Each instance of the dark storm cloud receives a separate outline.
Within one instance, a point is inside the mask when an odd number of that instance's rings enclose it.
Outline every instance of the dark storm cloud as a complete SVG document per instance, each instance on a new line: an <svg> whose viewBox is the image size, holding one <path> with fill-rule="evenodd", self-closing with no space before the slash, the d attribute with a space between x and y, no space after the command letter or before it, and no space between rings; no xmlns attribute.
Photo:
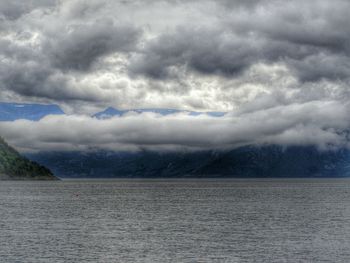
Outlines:
<svg viewBox="0 0 350 263"><path fill-rule="evenodd" d="M1 17L4 19L14 20L19 18L23 15L32 11L38 8L46 8L53 7L57 1L58 0L32 0L28 1L18 0L3 0L1 1L0 2L0 19Z"/></svg>
<svg viewBox="0 0 350 263"><path fill-rule="evenodd" d="M289 62L293 69L297 72L298 76L301 81L315 82L321 79L336 80L348 79L350 75L350 59L344 55L340 54L328 54L320 53L320 54L309 56L302 61L294 60L289 61Z"/></svg>
<svg viewBox="0 0 350 263"><path fill-rule="evenodd" d="M0 91L10 90L15 93L23 96L43 98L60 99L66 88L67 82L62 78L55 76L57 72L51 67L46 57L40 52L27 46L18 44L14 42L6 40L2 40L0 43L1 50L4 57L0 62Z"/></svg>
<svg viewBox="0 0 350 263"><path fill-rule="evenodd" d="M258 55L251 43L241 39L233 39L228 38L218 30L189 30L183 27L177 29L174 33L162 35L155 40L147 43L145 48L140 55L134 58L131 62L130 71L135 74L144 74L154 78L167 78L171 72L171 67L187 66L189 69L193 69L203 74L213 74L217 73L227 75L234 75L240 73L245 67L249 65L252 58Z"/></svg>
<svg viewBox="0 0 350 263"><path fill-rule="evenodd" d="M98 59L115 52L126 53L134 50L141 32L137 27L124 23L116 23L109 19L92 20L87 24L81 23L63 24L59 21L53 20L48 28L34 28L41 31L39 41L32 43L35 32L27 31L28 27L22 31L21 25L16 22L11 25L10 29L19 27L18 31L10 32L9 37L0 39L0 92L10 91L21 96L34 99L39 98L61 101L76 101L98 102L102 97L98 90L93 91L86 89L80 89L77 85L77 75L84 79L83 71L88 71ZM66 73L71 70L80 72L78 75Z"/></svg>
<svg viewBox="0 0 350 263"><path fill-rule="evenodd" d="M350 3L345 1L336 1L333 5L326 1L319 0L314 2L290 1L250 1L244 4L239 1L226 2L222 1L228 8L221 16L218 22L210 27L201 27L200 23L191 27L185 26L178 28L174 31L162 34L146 44L139 56L134 58L130 67L131 73L142 74L154 78L162 78L171 77L180 66L203 74L221 74L227 77L234 77L249 67L257 63L284 63L295 72L300 81L317 81L323 78L330 79L349 79L349 72L343 67L350 58L350 21L347 17L347 13L350 8ZM317 68L309 67L313 63ZM245 9L239 9L243 5Z"/></svg>
<svg viewBox="0 0 350 263"><path fill-rule="evenodd" d="M15 91L20 94L30 96L42 96L43 94L44 85L52 73L51 69L46 69L40 65L32 63L24 64L19 64L9 64L5 67L1 67L0 70L4 76L0 85L5 87L9 86ZM40 85L40 89L36 88Z"/></svg>
<svg viewBox="0 0 350 263"><path fill-rule="evenodd" d="M141 31L130 25L116 25L113 21L107 20L99 20L90 25L74 25L69 27L66 32L57 36L52 36L47 41L45 48L50 60L54 66L64 70L77 70L84 71L90 69L91 65L100 57L115 52L127 52L135 50L135 46Z"/></svg>
<svg viewBox="0 0 350 263"><path fill-rule="evenodd" d="M350 2L341 0L332 1L318 0L310 2L300 1L263 0L207 1L149 1L147 5L144 1L47 1L42 0L28 1L5 1L0 2L0 13L10 37L0 45L2 90L10 90L24 96L41 96L62 100L76 93L70 91L68 78L75 80L100 70L111 71L111 67L100 61L116 53L123 54L127 57L124 65L131 76L165 81L176 76L182 83L193 72L208 76L224 76L229 79L236 79L252 66L261 63L269 64L282 63L302 82L317 82L322 79L348 81L349 77L350 43L350 23L347 13L350 8ZM188 8L196 10L198 16L196 20L187 20L185 15ZM175 14L173 20L158 21L156 16L151 13L158 14ZM36 43L17 43L35 36ZM124 13L137 14L130 20ZM142 32L147 27L150 31L148 35ZM63 86L60 93L56 88L59 84ZM179 83L179 87L183 90L183 84ZM50 84L53 88L50 95Z"/></svg>
<svg viewBox="0 0 350 263"><path fill-rule="evenodd" d="M2 58L0 62L0 90L6 90L8 89L24 96L42 96L40 90L44 89L44 84L53 73L53 71L47 64L42 55L29 47L19 45L14 42L7 40L0 40L0 46Z"/></svg>
<svg viewBox="0 0 350 263"><path fill-rule="evenodd" d="M218 74L223 75L229 78L234 77L250 66L260 62L274 62L287 59L302 60L315 52L313 47L308 47L302 48L298 45L292 43L265 39L254 36L246 36L236 35L232 30L224 31L217 29L208 30L207 28L195 29L178 28L175 33L165 34L146 44L140 55L131 60L130 71L135 74L143 74L155 78L165 78L171 76L172 70L178 67L184 67L188 70L193 70L205 75L213 75Z"/></svg>

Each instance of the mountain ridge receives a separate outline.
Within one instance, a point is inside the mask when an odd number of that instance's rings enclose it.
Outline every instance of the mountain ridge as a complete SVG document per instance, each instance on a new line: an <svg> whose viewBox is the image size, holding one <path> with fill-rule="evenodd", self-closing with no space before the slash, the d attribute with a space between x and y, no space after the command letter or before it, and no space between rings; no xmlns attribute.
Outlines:
<svg viewBox="0 0 350 263"><path fill-rule="evenodd" d="M108 107L104 110L96 113L91 116L94 117L98 119L103 119L110 118L114 116L122 116L128 113L132 112L140 114L142 113L149 112L163 115L164 116L179 113L187 113L187 114L192 116L196 116L204 114L214 117L219 117L223 116L227 113L225 112L213 111L203 112L191 111L175 109L165 108L140 108L121 110L118 109L113 107Z"/></svg>
<svg viewBox="0 0 350 263"><path fill-rule="evenodd" d="M48 115L67 115L58 105L54 104L46 104L24 103L0 102L0 121L13 121L21 119L29 120L34 121L38 121ZM215 111L192 111L175 109L165 108L143 108L127 109L121 110L110 106L103 110L95 113L90 116L98 119L107 119L116 116L122 116L126 114L131 112L139 114L149 112L159 114L164 116L179 113L186 113L191 116L197 116L205 114L209 116L216 117L220 117L224 116L227 112Z"/></svg>
<svg viewBox="0 0 350 263"><path fill-rule="evenodd" d="M40 104L18 103L0 102L0 121L14 121L20 119L24 119L28 120L37 121L48 115L60 115L65 114L63 110L56 104Z"/></svg>
<svg viewBox="0 0 350 263"><path fill-rule="evenodd" d="M131 177L149 178L160 177L242 177L248 178L253 177L271 177L275 178L280 177L345 177L350 176L350 151L346 149L341 149L333 151L320 151L315 147L283 147L274 145L259 147L249 146L227 151L180 152L153 152L147 151L133 152L111 152L101 151L88 153L76 152L37 153L27 154L28 158L41 163L53 170L59 176L70 178L108 178Z"/></svg>

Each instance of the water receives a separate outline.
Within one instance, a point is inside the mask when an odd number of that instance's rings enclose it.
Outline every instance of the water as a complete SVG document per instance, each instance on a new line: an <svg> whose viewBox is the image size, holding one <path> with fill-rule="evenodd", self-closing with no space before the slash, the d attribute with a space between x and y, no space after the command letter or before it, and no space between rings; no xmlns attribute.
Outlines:
<svg viewBox="0 0 350 263"><path fill-rule="evenodd" d="M350 180L342 179L297 179L293 180L137 180L41 182L0 182L0 262L182 262L350 262Z"/></svg>

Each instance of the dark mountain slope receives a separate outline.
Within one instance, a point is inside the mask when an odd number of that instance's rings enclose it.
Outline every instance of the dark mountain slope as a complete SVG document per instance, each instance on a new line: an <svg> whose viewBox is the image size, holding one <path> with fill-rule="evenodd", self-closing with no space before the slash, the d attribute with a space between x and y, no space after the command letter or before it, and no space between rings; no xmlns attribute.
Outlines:
<svg viewBox="0 0 350 263"><path fill-rule="evenodd" d="M314 147L289 147L285 149L279 146L266 146L264 147L244 147L229 151L212 151L188 153L159 153L146 151L135 153L125 153L103 152L85 153L71 152L30 154L28 157L47 166L59 176L66 177L89 177L93 178L104 177L330 177L340 177L349 176L350 151L343 149L332 151L319 151Z"/></svg>
<svg viewBox="0 0 350 263"><path fill-rule="evenodd" d="M19 154L16 150L11 147L0 137L0 180L12 180L10 179L19 180L53 180L57 179L47 168L27 159Z"/></svg>

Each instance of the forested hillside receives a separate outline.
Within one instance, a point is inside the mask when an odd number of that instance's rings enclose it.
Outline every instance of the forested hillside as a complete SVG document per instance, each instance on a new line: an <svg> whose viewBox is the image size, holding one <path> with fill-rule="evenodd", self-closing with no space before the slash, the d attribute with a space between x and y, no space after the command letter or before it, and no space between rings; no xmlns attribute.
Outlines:
<svg viewBox="0 0 350 263"><path fill-rule="evenodd" d="M0 137L0 180L9 180L13 179L20 180L55 180L56 178L51 172L50 170L45 167L40 165L35 162L31 161L24 157L19 154L15 149L11 147Z"/></svg>

